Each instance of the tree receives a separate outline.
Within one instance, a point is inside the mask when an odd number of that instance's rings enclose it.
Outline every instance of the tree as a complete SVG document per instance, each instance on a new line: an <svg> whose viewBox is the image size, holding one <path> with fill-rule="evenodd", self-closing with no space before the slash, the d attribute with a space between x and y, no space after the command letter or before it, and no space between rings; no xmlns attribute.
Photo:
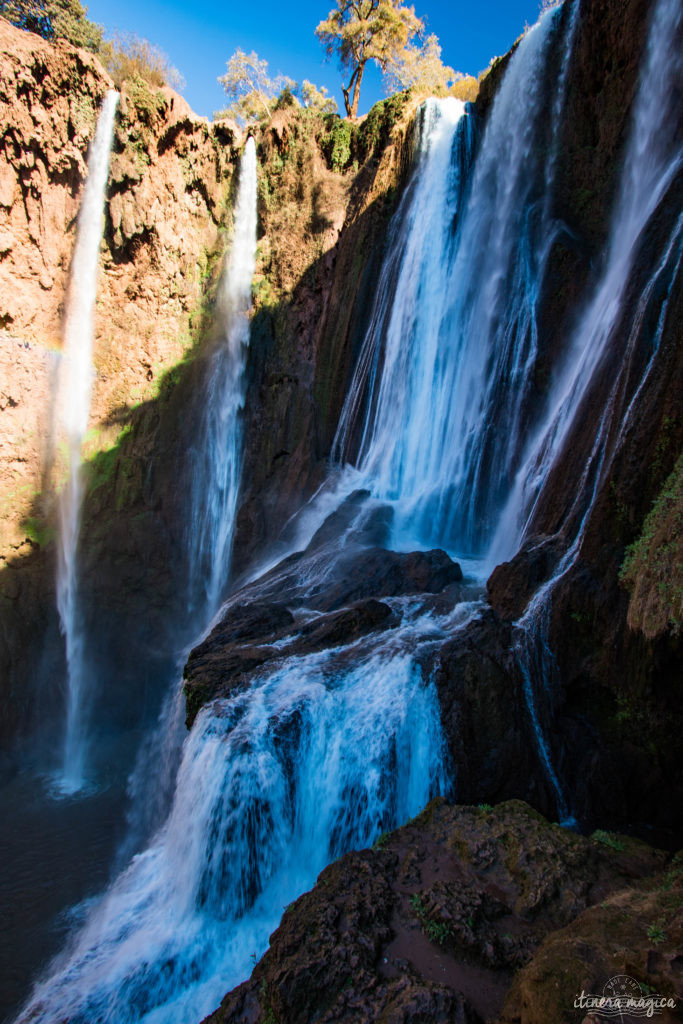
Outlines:
<svg viewBox="0 0 683 1024"><path fill-rule="evenodd" d="M168 56L159 48L145 39L131 33L119 34L102 44L100 55L102 62L110 74L116 85L119 89L124 80L137 77L157 88L166 85L181 91L185 84L181 74L170 62Z"/></svg>
<svg viewBox="0 0 683 1024"><path fill-rule="evenodd" d="M34 32L49 40L61 38L75 45L97 53L101 48L103 31L100 26L88 20L87 11L78 0L0 0L0 14L17 27Z"/></svg>
<svg viewBox="0 0 683 1024"><path fill-rule="evenodd" d="M388 91L396 91L413 88L422 92L441 93L447 92L451 85L463 77L461 73L456 72L450 67L443 64L441 60L441 48L436 34L430 34L421 45L409 44L393 58L389 61L385 78Z"/></svg>
<svg viewBox="0 0 683 1024"><path fill-rule="evenodd" d="M337 104L335 99L329 95L328 91L325 86L319 88L309 81L304 79L301 89L301 97L304 108L314 110L324 114L333 114L337 113Z"/></svg>
<svg viewBox="0 0 683 1024"><path fill-rule="evenodd" d="M385 72L400 61L400 56L413 38L424 31L424 23L415 15L414 8L405 6L402 0L336 0L336 8L330 11L327 18L318 25L315 31L329 57L337 56L342 69L351 73L348 85L342 87L347 117L356 118L361 84L365 67L368 61L373 61Z"/></svg>
<svg viewBox="0 0 683 1024"><path fill-rule="evenodd" d="M281 75L274 79L269 78L267 61L260 59L254 51L248 54L238 48L227 63L227 72L217 80L223 87L230 103L223 113L242 122L259 118L264 115L270 120L271 114L270 105L286 83Z"/></svg>

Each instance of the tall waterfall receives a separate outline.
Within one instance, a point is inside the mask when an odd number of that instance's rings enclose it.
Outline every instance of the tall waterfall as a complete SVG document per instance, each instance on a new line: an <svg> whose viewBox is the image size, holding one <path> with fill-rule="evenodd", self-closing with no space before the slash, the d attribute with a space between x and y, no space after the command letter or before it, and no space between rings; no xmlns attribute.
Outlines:
<svg viewBox="0 0 683 1024"><path fill-rule="evenodd" d="M471 173L472 142L470 119L456 101L431 101L427 115L436 122L418 173L427 186L406 207L384 270L394 274L393 288L383 281L338 432L335 453L356 463L373 494L396 503L396 540L444 545L463 554L484 551L519 456L537 346L536 307L548 253L558 227L552 223L545 198L551 190L556 158L556 141L576 11L562 41L557 38L562 11L548 12L524 37L513 56L493 108ZM561 45L561 74L553 87L548 70L557 44ZM361 429L356 421L360 412L366 417Z"/></svg>
<svg viewBox="0 0 683 1024"><path fill-rule="evenodd" d="M58 377L57 432L65 437L68 454L68 476L60 496L57 577L57 605L66 646L67 678L66 723L63 766L58 785L66 793L76 792L83 786L87 748L87 688L83 633L80 619L78 589L78 544L83 487L80 470L82 445L88 424L93 378L92 354L93 332L93 314L96 295L99 248L103 230L103 210L118 93L112 90L105 97L88 160L88 176L78 217L76 239L66 306L64 346Z"/></svg>
<svg viewBox="0 0 683 1024"><path fill-rule="evenodd" d="M395 543L435 543L482 555L494 540L510 555L533 519L534 502L561 453L611 339L640 236L682 158L666 119L671 95L656 83L681 67L673 46L680 28L679 0L658 0L609 247L594 295L587 305L538 426L530 380L538 349L537 306L551 246L562 228L551 216L559 127L578 6L548 12L523 39L510 61L481 140L465 107L453 99L426 102L414 175L392 223L376 301L335 442L336 458L357 465L353 479L394 508ZM288 652L289 639L276 641L278 660L256 672L249 683L203 708L183 746L170 812L142 852L132 858L105 893L86 908L83 925L33 993L19 1020L48 1024L179 1024L210 1013L226 990L247 976L287 903L312 884L321 867L350 847L363 846L420 810L431 796L450 789L434 681L423 665L478 612L478 605L457 604L448 613L424 612L412 599L390 598L396 627L342 647L304 655ZM198 536L192 566L205 587L194 598L210 611L219 603L228 566L239 475L243 356L248 339L248 266L253 270L254 143L242 159L235 242L222 289L223 343L213 352L206 411L199 436L191 528ZM525 699L538 740L539 760L557 794L558 808L565 818L570 812L538 710L552 666L537 644L543 589L516 628ZM583 523L605 454L605 440L627 422L634 398L611 395L598 428L590 473L581 489L579 519ZM636 322L659 285L667 302L681 257L680 220L637 304ZM329 548L320 554L320 577L309 580L312 593L330 567ZM627 363L638 325L624 341Z"/></svg>
<svg viewBox="0 0 683 1024"><path fill-rule="evenodd" d="M513 555L533 521L534 512L544 486L584 409L584 402L614 339L623 311L623 302L637 255L639 239L666 192L683 166L683 147L679 127L679 104L683 75L682 29L683 13L677 0L660 0L655 9L646 52L645 65L638 90L618 198L613 214L605 268L591 301L587 305L569 345L565 363L556 380L545 416L530 442L493 542L492 557L493 561ZM596 429L594 448L576 495L574 514L584 523L608 454L604 444L618 411L615 405L630 359L642 316L633 318L635 329L622 345L621 373L616 375ZM660 277L665 276L673 254L680 260L681 219L675 224L663 260L644 289L640 305L647 304ZM663 323L663 316L654 338L653 355ZM575 537L573 552L577 552L579 535Z"/></svg>
<svg viewBox="0 0 683 1024"><path fill-rule="evenodd" d="M242 435L241 413L244 401L244 370L250 335L251 288L256 256L257 220L257 164L254 138L248 137L241 160L231 248L225 260L219 284L216 307L216 331L205 372L201 397L202 408L197 433L190 455L192 464L190 501L186 527L189 556L188 601L193 626L200 632L206 629L215 614L229 576L233 532L241 469ZM135 849L165 818L173 792L173 784L185 732L182 682L179 678L177 687L166 696L156 728L139 751L137 762L129 780L128 834L121 850L124 855Z"/></svg>
<svg viewBox="0 0 683 1024"><path fill-rule="evenodd" d="M238 195L235 210L233 243L220 283L216 314L219 327L219 338L211 356L205 387L203 414L193 454L191 510L188 522L190 549L190 599L192 607L208 619L214 614L227 580L240 475L242 436L240 416L244 401L244 377L245 357L249 339L249 312L251 308L251 288L256 256L257 199L256 152L253 136L248 138L241 163Z"/></svg>

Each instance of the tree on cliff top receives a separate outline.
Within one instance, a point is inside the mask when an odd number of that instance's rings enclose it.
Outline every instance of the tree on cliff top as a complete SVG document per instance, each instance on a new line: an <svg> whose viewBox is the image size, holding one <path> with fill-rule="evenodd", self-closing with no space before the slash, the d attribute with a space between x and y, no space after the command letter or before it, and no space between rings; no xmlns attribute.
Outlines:
<svg viewBox="0 0 683 1024"><path fill-rule="evenodd" d="M394 92L404 89L413 89L434 94L442 94L447 92L451 85L464 77L462 73L456 72L451 67L444 65L441 59L441 48L436 34L430 34L421 45L409 44L393 58L389 60L385 75L385 81L388 91Z"/></svg>
<svg viewBox="0 0 683 1024"><path fill-rule="evenodd" d="M271 116L271 105L279 91L291 83L280 76L274 79L269 77L267 61L259 58L255 51L248 54L238 48L228 61L226 73L218 78L218 82L223 86L229 101L228 107L222 113L242 121Z"/></svg>
<svg viewBox="0 0 683 1024"><path fill-rule="evenodd" d="M301 87L301 98L304 108L317 111L323 114L333 114L337 113L337 104L333 97L330 96L325 86L318 87L313 83L308 80L304 80Z"/></svg>
<svg viewBox="0 0 683 1024"><path fill-rule="evenodd" d="M330 11L327 18L316 27L316 34L330 57L336 55L343 70L351 73L348 85L342 87L347 117L356 118L361 84L366 64L372 60L385 72L401 62L401 56L414 38L424 31L424 24L415 14L413 7L406 7L401 0L336 0L336 8Z"/></svg>
<svg viewBox="0 0 683 1024"><path fill-rule="evenodd" d="M119 89L127 79L138 78L157 88L166 85L180 91L185 85L182 74L171 64L167 55L158 47L147 40L131 33L116 33L113 38L102 43L99 57Z"/></svg>
<svg viewBox="0 0 683 1024"><path fill-rule="evenodd" d="M78 0L0 0L0 14L18 28L35 32L50 41L61 37L72 44L98 53L102 43L103 30L100 26L88 20L87 11Z"/></svg>

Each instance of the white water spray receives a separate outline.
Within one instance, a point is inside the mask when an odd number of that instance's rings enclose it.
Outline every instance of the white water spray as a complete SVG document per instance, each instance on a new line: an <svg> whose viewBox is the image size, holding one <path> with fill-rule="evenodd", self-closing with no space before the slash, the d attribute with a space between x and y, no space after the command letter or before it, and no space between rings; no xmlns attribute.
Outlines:
<svg viewBox="0 0 683 1024"><path fill-rule="evenodd" d="M53 975L37 988L19 1020L55 1024L67 1019L73 1024L171 1024L200 1019L218 1004L224 993L249 974L254 956L261 956L286 904L310 887L324 866L350 848L365 848L381 833L417 814L431 797L446 790L436 688L422 677L416 656L430 641L443 642L444 630L426 618L397 634L365 639L355 647L288 659L230 698L203 708L185 744L170 816L145 851L136 857L89 913L87 923L55 966Z"/></svg>
<svg viewBox="0 0 683 1024"><path fill-rule="evenodd" d="M250 331L251 287L256 258L257 196L256 152L254 140L251 136L247 141L241 163L238 195L235 210L234 238L219 288L217 314L220 336L211 358L207 376L204 410L194 453L191 511L188 523L190 550L190 602L192 607L207 622L216 611L228 577L241 465L242 434L240 418L244 402L244 369Z"/></svg>
<svg viewBox="0 0 683 1024"><path fill-rule="evenodd" d="M426 118L434 122L417 173L417 179L383 275L373 315L337 435L336 457L353 458L353 437L358 438L356 463L374 495L395 503L395 543L439 544L462 555L480 553L490 534L518 457L537 347L536 307L549 251L556 229L543 198L552 187L556 158L558 123L547 129L549 62L562 12L549 12L525 36L510 61L470 175L473 143L471 120L457 100L428 101ZM550 110L561 111L574 23L573 17L564 41L561 74L551 98ZM356 421L361 411L366 415L362 431Z"/></svg>
<svg viewBox="0 0 683 1024"><path fill-rule="evenodd" d="M57 603L62 633L65 637L67 672L66 727L62 773L58 780L58 787L66 794L79 791L83 787L87 747L87 702L83 636L78 603L78 544L83 488L81 474L82 443L88 426L94 370L92 363L93 317L96 294L99 248L103 230L103 210L118 93L110 90L105 97L88 161L88 176L78 217L76 239L66 306L63 349L58 376L57 433L65 438L68 455L68 477L60 496L57 578Z"/></svg>

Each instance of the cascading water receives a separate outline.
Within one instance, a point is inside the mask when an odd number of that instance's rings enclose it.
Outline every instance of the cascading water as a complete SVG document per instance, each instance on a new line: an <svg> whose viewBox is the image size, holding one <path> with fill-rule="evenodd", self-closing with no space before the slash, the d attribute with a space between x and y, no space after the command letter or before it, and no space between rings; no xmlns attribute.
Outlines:
<svg viewBox="0 0 683 1024"><path fill-rule="evenodd" d="M241 160L238 190L234 213L234 235L219 284L216 308L216 336L206 369L202 394L202 409L197 438L190 453L192 468L187 533L189 552L188 602L193 624L200 632L206 630L218 607L229 573L235 514L240 477L242 441L241 414L244 402L244 369L250 334L251 287L255 264L257 239L257 164L254 138L248 137ZM185 732L182 679L164 702L156 728L141 749L129 781L128 832L120 854L126 857L164 821L173 793L174 777Z"/></svg>
<svg viewBox="0 0 683 1024"><path fill-rule="evenodd" d="M347 646L303 656L288 652L288 641L278 641L278 662L256 673L248 685L202 709L184 745L170 813L147 846L88 909L84 925L33 995L20 1021L171 1024L202 1018L231 986L245 977L279 918L282 907L309 885L327 861L405 820L433 795L448 789L435 687L420 667L478 611L461 603L442 618L394 597L395 627ZM351 479L394 507L398 537L482 552L486 548L518 467L535 447L528 407L529 371L536 357L536 308L550 245L558 232L548 199L557 160L557 127L542 112L561 110L577 5L570 15L552 11L523 39L508 67L477 154L470 117L456 100L427 103L415 175L393 225L378 298L337 437L336 454L359 464ZM200 539L194 563L206 576L205 607L216 607L229 555L239 456L215 460L212 446L221 435L220 416L206 417L204 437L212 454L196 477L217 485L207 511L195 503L196 524L208 524L209 540ZM537 677L548 673L548 660L535 644L536 624L526 617L517 626L525 698L538 740L539 758L555 789L563 818L567 803L537 711ZM680 224L652 281L670 289L680 258ZM224 364L235 411L225 420L238 436L242 370L230 359ZM306 563L311 593L323 586L332 559L328 548ZM551 88L548 67L560 47L562 73ZM655 21L674 8L671 0L660 0ZM214 528L227 509L228 533ZM524 119L517 116L520 95L527 101ZM242 352L248 338L242 333L235 351ZM211 395L223 393L218 375ZM541 607L543 589L531 606ZM611 255L602 282L610 276Z"/></svg>
<svg viewBox="0 0 683 1024"><path fill-rule="evenodd" d="M539 497L582 411L583 402L600 369L618 327L641 236L671 183L683 166L683 145L679 134L678 107L683 70L681 35L683 14L676 0L661 0L656 6L647 46L646 58L635 104L633 122L625 156L618 200L613 215L605 268L593 298L589 302L570 343L566 362L552 390L547 412L529 445L492 545L491 560L495 562L515 553L530 526ZM586 494L595 494L596 470L604 465L604 445L615 411L615 400L620 388L622 374L618 374L605 404L592 457L584 471L584 478L575 500L583 524L593 501ZM664 265L657 268L653 277L659 278L676 249L682 226L675 224ZM644 289L652 291L653 280ZM624 345L624 356L628 355L628 344ZM629 364L624 358L622 368Z"/></svg>
<svg viewBox="0 0 683 1024"><path fill-rule="evenodd" d="M68 455L68 476L60 496L57 578L57 603L62 632L65 637L67 672L66 727L62 770L57 781L62 792L72 793L81 789L84 783L87 746L87 694L83 636L78 604L78 543L82 497L81 460L82 444L87 429L91 399L93 372L92 359L93 315L96 293L99 248L103 229L103 210L118 93L110 90L105 98L88 160L88 175L77 223L77 233L66 306L64 345L58 376L57 433L65 437Z"/></svg>
<svg viewBox="0 0 683 1024"><path fill-rule="evenodd" d="M367 846L377 835L418 813L432 796L447 789L435 687L423 679L415 657L444 638L447 623L421 617L399 632L350 647L289 659L229 699L215 702L201 712L185 744L170 815L147 849L136 857L89 912L87 922L48 980L39 986L19 1020L81 1024L161 1024L200 1019L217 1005L225 991L248 975L254 955L261 955L285 905L311 885L324 866L349 848Z"/></svg>
<svg viewBox="0 0 683 1024"><path fill-rule="evenodd" d="M240 414L244 403L244 377L245 357L249 339L249 314L251 307L251 287L256 258L257 196L256 153L254 140L251 136L247 141L241 163L239 187L234 220L234 236L229 258L220 283L216 314L220 335L212 354L206 378L203 415L192 456L193 462L191 508L188 524L190 551L190 606L206 622L215 614L228 577L237 496L240 478L241 436Z"/></svg>
<svg viewBox="0 0 683 1024"><path fill-rule="evenodd" d="M472 173L468 173L473 146L471 122L457 101L430 101L427 115L436 122L418 173L428 186L406 208L384 271L395 274L395 285L382 287L337 434L336 455L354 459L374 495L396 503L395 540L444 545L462 555L484 551L518 458L537 347L536 308L549 248L560 226L553 224L545 198L552 187L559 120L545 117L549 102L548 75L562 13L560 8L545 15L525 36L512 58L488 122ZM549 109L561 110L576 11L564 38L560 74ZM356 421L360 411L366 414L362 429ZM520 96L526 97L520 118Z"/></svg>

